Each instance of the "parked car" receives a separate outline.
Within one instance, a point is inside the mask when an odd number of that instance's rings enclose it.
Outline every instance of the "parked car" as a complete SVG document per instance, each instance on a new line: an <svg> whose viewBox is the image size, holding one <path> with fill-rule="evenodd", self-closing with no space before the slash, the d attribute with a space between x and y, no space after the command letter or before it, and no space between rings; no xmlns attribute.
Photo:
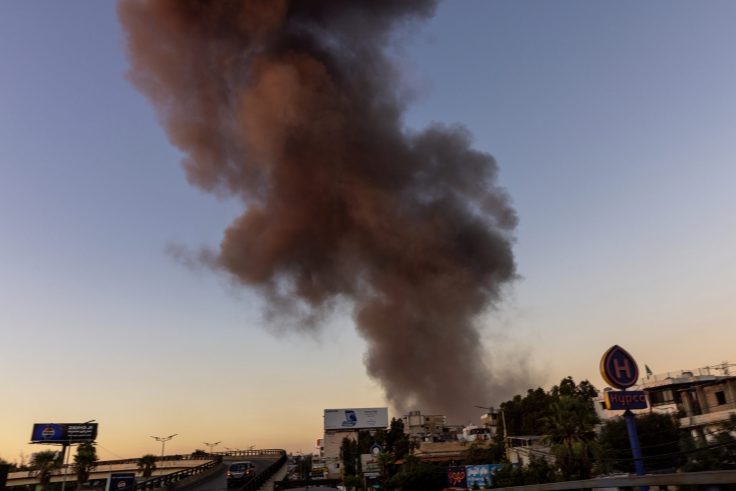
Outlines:
<svg viewBox="0 0 736 491"><path fill-rule="evenodd" d="M227 472L227 483L228 487L244 484L255 476L255 463L248 461L239 461L237 462L233 462L229 464Z"/></svg>

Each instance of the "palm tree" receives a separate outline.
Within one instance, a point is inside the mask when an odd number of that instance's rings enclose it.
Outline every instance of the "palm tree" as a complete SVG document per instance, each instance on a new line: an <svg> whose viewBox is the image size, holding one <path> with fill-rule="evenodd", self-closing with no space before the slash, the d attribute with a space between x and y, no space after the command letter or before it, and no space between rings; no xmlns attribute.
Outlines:
<svg viewBox="0 0 736 491"><path fill-rule="evenodd" d="M76 455L74 457L74 462L73 467L77 476L77 489L81 489L83 483L89 479L90 472L95 468L98 460L95 446L91 443L83 443L78 446Z"/></svg>
<svg viewBox="0 0 736 491"><path fill-rule="evenodd" d="M377 455L375 459L379 467L380 476L383 487L385 488L388 481L391 476L391 468L394 463L393 455L387 452L382 452Z"/></svg>
<svg viewBox="0 0 736 491"><path fill-rule="evenodd" d="M30 465L33 470L33 473L39 478L39 482L43 489L46 490L51 479L52 472L55 470L60 468L62 463L59 459L58 452L49 450L35 453L31 458Z"/></svg>
<svg viewBox="0 0 736 491"><path fill-rule="evenodd" d="M574 478L583 479L590 477L590 473L592 466L590 443L595 439L595 426L598 422L598 417L589 401L577 397L564 395L551 405L550 415L542 419L547 431L546 440L553 444L553 452L556 456L557 463L566 479Z"/></svg>
<svg viewBox="0 0 736 491"><path fill-rule="evenodd" d="M157 457L152 454L147 454L138 459L138 466L142 471L142 477L147 478L151 477L152 473L156 469L156 465Z"/></svg>

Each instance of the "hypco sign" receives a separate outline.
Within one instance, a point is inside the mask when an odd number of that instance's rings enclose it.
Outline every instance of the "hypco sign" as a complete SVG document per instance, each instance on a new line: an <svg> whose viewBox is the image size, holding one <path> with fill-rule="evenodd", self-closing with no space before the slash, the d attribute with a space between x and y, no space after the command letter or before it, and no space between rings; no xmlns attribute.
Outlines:
<svg viewBox="0 0 736 491"><path fill-rule="evenodd" d="M98 427L98 423L65 423L61 424L55 423L44 423L40 424L34 424L31 439L31 443L55 443L59 444L85 442L91 442L96 439Z"/></svg>
<svg viewBox="0 0 736 491"><path fill-rule="evenodd" d="M639 374L638 367L633 357L625 350L617 345L615 345L606 351L601 359L600 366L601 375L606 382L613 387L621 389L625 389L634 385L638 382Z"/></svg>
<svg viewBox="0 0 736 491"><path fill-rule="evenodd" d="M340 409L324 409L324 430L340 430L369 429L373 428L380 429L384 429L388 427L388 410L385 408L362 408Z"/></svg>
<svg viewBox="0 0 736 491"><path fill-rule="evenodd" d="M606 409L613 410L640 409L645 409L648 407L646 395L645 395L644 391L608 391L604 393L604 400Z"/></svg>

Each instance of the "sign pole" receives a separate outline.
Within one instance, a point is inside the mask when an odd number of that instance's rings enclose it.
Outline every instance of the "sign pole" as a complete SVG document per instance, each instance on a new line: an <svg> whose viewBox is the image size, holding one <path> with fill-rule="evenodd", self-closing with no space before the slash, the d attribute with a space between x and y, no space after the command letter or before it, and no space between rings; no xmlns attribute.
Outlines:
<svg viewBox="0 0 736 491"><path fill-rule="evenodd" d="M640 409L647 407L644 391L627 392L628 388L634 386L638 380L639 374L637 363L631 355L618 345L614 345L605 352L600 362L601 375L608 384L621 390L621 392L608 391L605 395L606 409L625 409L624 418L634 462L635 471L637 475L642 476L646 473L635 421L635 415L631 412L631 408ZM649 486L641 486L640 491L648 491Z"/></svg>
<svg viewBox="0 0 736 491"><path fill-rule="evenodd" d="M634 415L628 408L624 413L624 417L626 425L630 444L634 461L635 471L637 475L645 475L646 473L641 451Z"/></svg>
<svg viewBox="0 0 736 491"><path fill-rule="evenodd" d="M62 445L62 462L64 465L62 466L63 472L63 477L61 491L65 491L67 478L68 466L68 458L69 450L68 452L69 444L66 443Z"/></svg>

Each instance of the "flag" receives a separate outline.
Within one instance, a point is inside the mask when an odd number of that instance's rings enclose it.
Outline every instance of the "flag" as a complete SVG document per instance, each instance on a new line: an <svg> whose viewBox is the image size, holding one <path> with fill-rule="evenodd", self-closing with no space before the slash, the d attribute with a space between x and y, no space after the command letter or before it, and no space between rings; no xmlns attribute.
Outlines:
<svg viewBox="0 0 736 491"><path fill-rule="evenodd" d="M653 374L652 370L645 364L645 369L647 377L652 376Z"/></svg>

